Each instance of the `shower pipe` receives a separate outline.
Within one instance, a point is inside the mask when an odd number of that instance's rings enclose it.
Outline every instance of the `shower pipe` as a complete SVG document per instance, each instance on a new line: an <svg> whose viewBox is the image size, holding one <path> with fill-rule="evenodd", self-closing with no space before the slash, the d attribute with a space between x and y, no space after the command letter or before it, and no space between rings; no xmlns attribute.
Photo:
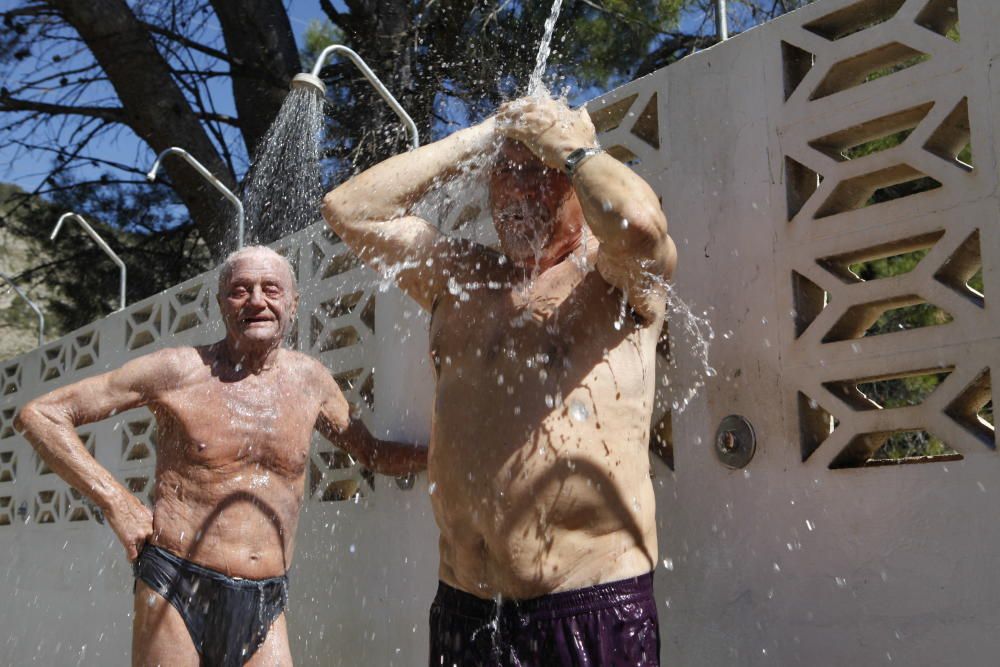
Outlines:
<svg viewBox="0 0 1000 667"><path fill-rule="evenodd" d="M322 98L326 96L327 88L323 81L319 78L319 74L326 61L335 53L342 54L352 61L383 99L389 105L404 124L410 139L411 151L420 147L419 133L415 123L405 110L358 54L348 47L336 44L327 47L321 52L311 71L300 73L294 76L290 84L291 89L305 89L314 91ZM400 489L407 490L414 488L415 475L411 473L405 476L396 478L396 484Z"/></svg>
<svg viewBox="0 0 1000 667"><path fill-rule="evenodd" d="M179 156L186 161L215 188L223 194L237 208L237 220L238 228L237 249L242 249L244 245L245 233L245 219L244 208L239 198L195 158L182 148L176 147L169 147L159 154L147 175L147 179L150 183L155 182L157 173L162 159L171 154Z"/></svg>
<svg viewBox="0 0 1000 667"><path fill-rule="evenodd" d="M119 257L107 244L101 237L87 222L82 216L73 212L69 212L61 215L50 236L50 240L54 241L66 219L72 219L78 222L84 230L111 259L119 268L120 273L119 306L118 310L124 309L126 304L126 267L123 261Z"/></svg>
<svg viewBox="0 0 1000 667"><path fill-rule="evenodd" d="M294 89L299 88L311 89L319 93L321 97L326 97L326 86L319 77L319 73L325 63L333 54L338 53L345 56L353 62L379 94L389 105L405 125L410 139L411 149L417 149L420 145L419 135L416 125L412 119L360 56L353 50L345 46L336 44L327 47L321 52L310 73L303 72L293 77L290 87Z"/></svg>
<svg viewBox="0 0 1000 667"><path fill-rule="evenodd" d="M10 277L0 271L0 278L10 285L14 292L29 305L36 314L39 322L38 337L38 346L44 345L44 332L45 322L43 313L39 306L29 298L21 291Z"/></svg>
<svg viewBox="0 0 1000 667"><path fill-rule="evenodd" d="M720 42L725 41L729 38L728 31L727 4L726 0L716 0L715 4L716 8L716 23L717 37Z"/></svg>

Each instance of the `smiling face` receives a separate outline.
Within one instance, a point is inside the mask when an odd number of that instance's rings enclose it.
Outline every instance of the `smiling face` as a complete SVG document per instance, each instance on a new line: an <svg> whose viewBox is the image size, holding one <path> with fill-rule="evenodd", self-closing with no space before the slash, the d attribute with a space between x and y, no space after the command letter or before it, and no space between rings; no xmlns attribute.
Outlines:
<svg viewBox="0 0 1000 667"><path fill-rule="evenodd" d="M557 259L573 248L579 240L583 221L579 203L569 178L558 170L549 168L521 143L510 140L504 140L490 174L490 202L493 219L502 249L507 256L520 266L533 266Z"/></svg>
<svg viewBox="0 0 1000 667"><path fill-rule="evenodd" d="M228 337L237 343L270 347L277 346L290 329L297 308L298 296L294 278L286 260L270 249L261 247L244 248L228 259L220 275L218 300Z"/></svg>

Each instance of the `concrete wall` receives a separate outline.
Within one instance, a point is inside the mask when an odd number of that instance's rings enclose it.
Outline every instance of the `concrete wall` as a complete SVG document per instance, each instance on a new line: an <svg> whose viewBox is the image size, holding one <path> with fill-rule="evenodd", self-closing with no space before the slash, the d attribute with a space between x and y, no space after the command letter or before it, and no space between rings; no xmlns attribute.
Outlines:
<svg viewBox="0 0 1000 667"><path fill-rule="evenodd" d="M660 368L675 383L661 391L655 420L659 455L652 456L662 551L656 586L661 610L665 664L698 667L725 665L988 665L999 651L996 566L1000 532L990 510L1000 499L1000 477L993 428L978 416L990 395L990 371L997 358L996 263L998 214L994 109L1000 87L991 68L1000 50L1000 6L990 0L824 0L594 100L589 106L606 146L647 178L661 195L681 257L676 291L699 312L707 309L715 332L709 377L694 356L681 317L669 318L674 361ZM0 366L0 591L0 664L109 665L127 660L130 604L129 572L113 535L70 490L45 470L9 425L16 409L32 396L162 346L211 340L219 334L211 291L215 276L206 275ZM436 581L436 531L421 480L408 492L381 478L372 489L355 468L330 469L327 444L316 441L292 585L291 631L298 665L419 665L426 660L426 613ZM304 290L295 345L323 359L372 425L390 434L426 434L428 404L417 389L427 379L425 323L317 226L283 240ZM145 494L155 457L149 413L138 411L81 429L101 461ZM874 465L873 454L886 437L911 430L928 431L957 453L899 465ZM716 427L731 413L747 417L757 433L757 453L746 469L729 470L714 453ZM948 375L920 404L880 410L857 385L930 374ZM864 333L881 312L930 301L952 317L948 324L873 336ZM851 263L929 248L914 272L894 278L864 281L849 272ZM865 207L872 192L925 175L941 184L932 190ZM849 160L842 151L884 135L913 129L901 146ZM672 411L676 387L697 379L706 385L685 409ZM965 285L981 265L985 298ZM957 159L966 143L972 144L972 166ZM360 497L333 501L357 483ZM947 37L957 15L961 41ZM900 71L864 82L889 66Z"/></svg>
<svg viewBox="0 0 1000 667"><path fill-rule="evenodd" d="M675 473L660 477L659 515L662 555L674 568L657 573L668 665L988 665L996 660L999 585L992 575L1000 550L1000 530L991 510L1000 497L1000 473L993 428L977 415L990 396L990 372L997 359L997 218L996 31L1000 5L990 0L822 1L622 88L590 105L595 111L636 95L626 111L594 115L607 130L603 143L623 146L662 196L680 252L677 292L710 312L718 337L710 357L718 373L688 410L672 416ZM909 430L928 431L958 454L902 465L876 466L870 457L887 436ZM757 454L745 470L728 470L713 453L715 428L729 414L746 415L758 433ZM946 372L938 388L917 405L883 410L859 392L856 385ZM949 324L865 337L863 333L886 310L925 302L935 304L953 317ZM846 271L853 262L917 250L930 249L911 274L866 282ZM926 175L941 183L937 189L865 207L873 191ZM852 161L842 150L909 128L913 130L900 146ZM981 265L985 299L965 285ZM973 166L956 158L971 141ZM960 42L946 37L955 20L960 20ZM682 369L692 360L674 345ZM877 79L887 66L900 70Z"/></svg>

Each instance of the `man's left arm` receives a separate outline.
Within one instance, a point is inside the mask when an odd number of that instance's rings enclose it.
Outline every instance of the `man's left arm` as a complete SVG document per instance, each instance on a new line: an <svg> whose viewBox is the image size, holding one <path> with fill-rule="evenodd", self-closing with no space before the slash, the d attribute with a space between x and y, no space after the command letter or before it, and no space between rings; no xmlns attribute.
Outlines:
<svg viewBox="0 0 1000 667"><path fill-rule="evenodd" d="M400 476L425 470L427 464L427 447L418 445L379 439L374 436L360 419L351 419L350 406L336 382L325 370L319 381L323 397L315 427L333 444L348 453L368 469L378 473L393 476Z"/></svg>
<svg viewBox="0 0 1000 667"><path fill-rule="evenodd" d="M627 166L604 152L598 152L581 161L572 174L572 183L581 205L588 226L600 242L596 267L605 280L623 291L634 309L646 320L652 321L662 314L666 299L666 282L676 266L676 248L667 233L667 223L656 194L648 184ZM585 109L573 110L556 101L525 98L505 106L498 115L498 127L503 134L526 145L551 168L563 169L570 154L577 149L597 148L596 131Z"/></svg>

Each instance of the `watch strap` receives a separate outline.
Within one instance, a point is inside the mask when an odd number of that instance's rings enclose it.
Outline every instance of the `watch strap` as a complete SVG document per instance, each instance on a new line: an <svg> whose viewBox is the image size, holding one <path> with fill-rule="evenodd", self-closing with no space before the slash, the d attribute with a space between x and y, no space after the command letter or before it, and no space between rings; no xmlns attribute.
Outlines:
<svg viewBox="0 0 1000 667"><path fill-rule="evenodd" d="M564 170L571 179L584 161L593 156L604 152L603 149L596 147L591 147L587 148L578 148L572 151L566 158L564 166Z"/></svg>

